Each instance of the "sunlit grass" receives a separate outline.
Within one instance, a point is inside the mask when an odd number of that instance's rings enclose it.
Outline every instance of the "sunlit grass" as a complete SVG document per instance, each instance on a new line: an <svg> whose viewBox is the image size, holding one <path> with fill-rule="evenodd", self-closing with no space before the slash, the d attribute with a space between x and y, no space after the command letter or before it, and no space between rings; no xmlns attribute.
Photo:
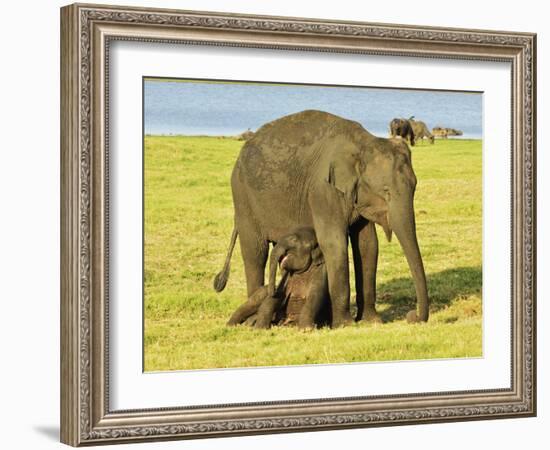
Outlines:
<svg viewBox="0 0 550 450"><path fill-rule="evenodd" d="M246 299L246 284L238 244L232 259L231 275L226 289L218 295L212 288L212 277L222 268L233 223L233 207L229 185L230 173L243 142L231 138L168 136L146 136L145 141L145 257L144 261L145 317L145 371L232 367L419 359L481 356L482 341L481 266L481 140L450 140L418 145L413 150L413 166L418 179L415 201L418 235L427 274L432 316L427 324L411 325L404 321L405 314L415 303L414 288L406 261L397 241L386 242L383 233L379 233L380 245L377 304L385 323L381 325L355 325L339 330L323 329L307 332L288 327L276 327L266 332L243 326L229 329L225 323L234 309Z"/></svg>

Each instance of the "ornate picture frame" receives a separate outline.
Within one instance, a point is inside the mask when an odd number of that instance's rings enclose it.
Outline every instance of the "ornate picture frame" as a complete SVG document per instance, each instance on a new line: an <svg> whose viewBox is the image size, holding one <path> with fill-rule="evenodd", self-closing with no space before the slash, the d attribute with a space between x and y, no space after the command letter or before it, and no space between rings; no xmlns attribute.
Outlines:
<svg viewBox="0 0 550 450"><path fill-rule="evenodd" d="M535 416L536 412L536 229L536 35L528 33L423 27L279 17L74 4L61 9L61 402L61 441L74 446L170 439L188 439L253 434L308 431L362 427ZM109 269L108 265L109 249L109 150L108 71L110 45L116 41L130 41L265 49L364 54L478 61L503 61L511 64L511 144L512 166L510 235L512 243L511 292L511 384L509 388L323 399L299 400L190 407L129 410L113 410L110 406L109 373Z"/></svg>

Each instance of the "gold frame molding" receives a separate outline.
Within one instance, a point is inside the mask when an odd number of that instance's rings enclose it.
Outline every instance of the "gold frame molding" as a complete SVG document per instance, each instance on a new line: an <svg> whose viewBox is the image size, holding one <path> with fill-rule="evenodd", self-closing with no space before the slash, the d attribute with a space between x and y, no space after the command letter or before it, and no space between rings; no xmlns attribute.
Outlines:
<svg viewBox="0 0 550 450"><path fill-rule="evenodd" d="M74 446L142 441L304 431L529 416L536 415L536 266L535 156L536 144L536 34L526 33L410 26L235 14L75 4L61 8L61 441ZM512 66L512 207L511 235L512 243L512 326L511 385L509 389L294 401L150 410L110 411L108 391L108 238L108 82L109 43L114 40L126 40L311 51L504 61Z"/></svg>

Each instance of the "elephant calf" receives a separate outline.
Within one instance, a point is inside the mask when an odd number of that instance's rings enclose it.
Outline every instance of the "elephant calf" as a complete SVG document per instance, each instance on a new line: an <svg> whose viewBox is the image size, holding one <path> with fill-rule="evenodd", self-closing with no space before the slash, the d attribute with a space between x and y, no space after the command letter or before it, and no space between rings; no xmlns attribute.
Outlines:
<svg viewBox="0 0 550 450"><path fill-rule="evenodd" d="M227 324L231 326L243 323L248 323L258 328L269 328L272 323L296 323L301 328L312 328L330 321L330 304L328 290L328 279L323 256L318 244L314 230L308 227L297 229L281 238L272 250L270 258L270 273L268 286L263 286L256 290L245 303L240 306L233 314ZM277 265L281 270L281 280L276 287L276 279Z"/></svg>

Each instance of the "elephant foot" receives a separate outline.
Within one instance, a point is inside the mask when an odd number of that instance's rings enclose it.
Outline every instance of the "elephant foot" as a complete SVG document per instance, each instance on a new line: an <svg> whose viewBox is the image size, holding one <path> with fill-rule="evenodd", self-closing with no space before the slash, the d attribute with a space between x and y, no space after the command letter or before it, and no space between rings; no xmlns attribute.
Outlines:
<svg viewBox="0 0 550 450"><path fill-rule="evenodd" d="M258 329L269 329L271 326L271 316L270 316L266 318L264 317L257 317L255 322L254 327Z"/></svg>
<svg viewBox="0 0 550 450"><path fill-rule="evenodd" d="M315 324L313 321L307 320L300 320L298 323L298 328L302 330L311 330L315 328Z"/></svg>
<svg viewBox="0 0 550 450"><path fill-rule="evenodd" d="M426 322L427 320L427 314L425 319L424 320L419 317L416 310L412 310L408 312L406 316L406 319L408 323L419 323Z"/></svg>
<svg viewBox="0 0 550 450"><path fill-rule="evenodd" d="M332 323L332 328L339 328L353 324L354 322L349 311L347 313L336 316L336 314L333 318Z"/></svg>
<svg viewBox="0 0 550 450"><path fill-rule="evenodd" d="M247 317L240 314L237 310L230 318L226 324L226 326L233 327L243 323L246 321Z"/></svg>
<svg viewBox="0 0 550 450"><path fill-rule="evenodd" d="M257 318L256 314L255 314L251 316L244 321L243 324L248 326L253 327L256 323L256 318Z"/></svg>
<svg viewBox="0 0 550 450"><path fill-rule="evenodd" d="M376 311L374 308L370 308L365 310L360 320L367 323L380 324L384 323L383 322L381 316Z"/></svg>

